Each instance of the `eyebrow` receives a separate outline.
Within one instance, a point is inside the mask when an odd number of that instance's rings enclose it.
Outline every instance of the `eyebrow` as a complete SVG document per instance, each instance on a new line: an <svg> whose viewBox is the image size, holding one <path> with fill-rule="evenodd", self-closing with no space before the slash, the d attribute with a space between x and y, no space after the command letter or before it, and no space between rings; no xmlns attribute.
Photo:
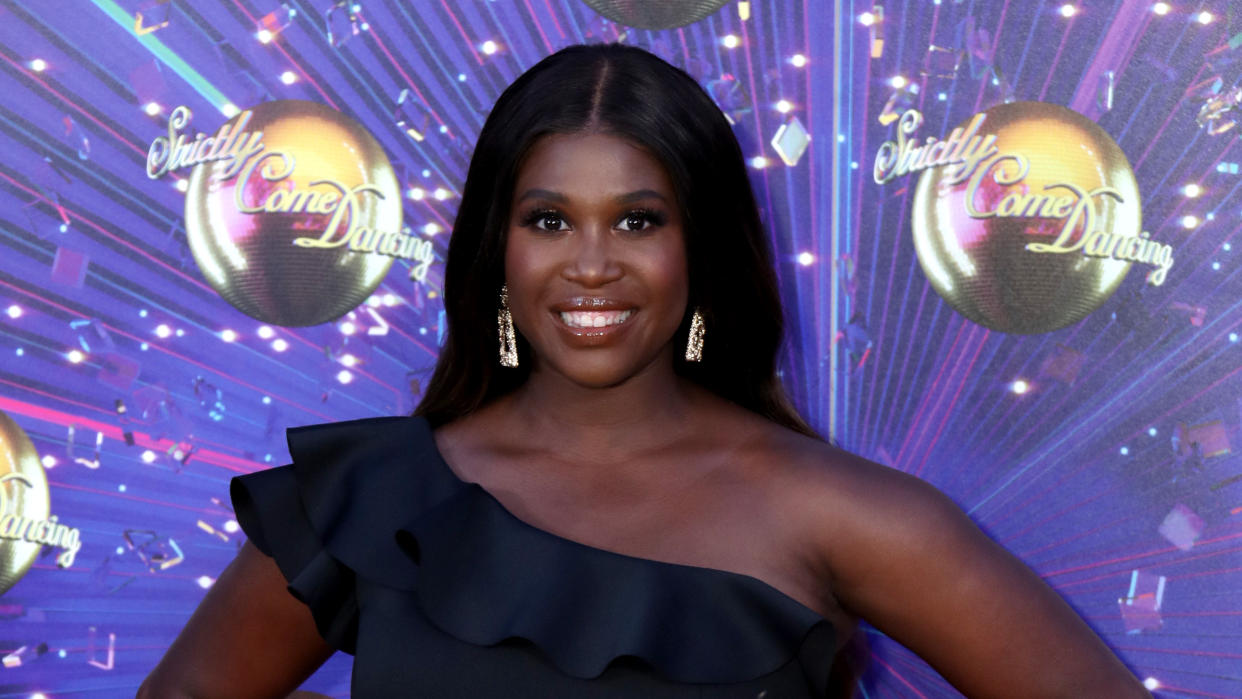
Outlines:
<svg viewBox="0 0 1242 699"><path fill-rule="evenodd" d="M535 188L528 190L521 195L517 201L519 203L528 199L544 199L563 204L568 203L568 199L564 194L550 190ZM645 199L657 199L667 202L666 198L657 191L650 189L643 189L616 196L614 201L619 204L626 204Z"/></svg>

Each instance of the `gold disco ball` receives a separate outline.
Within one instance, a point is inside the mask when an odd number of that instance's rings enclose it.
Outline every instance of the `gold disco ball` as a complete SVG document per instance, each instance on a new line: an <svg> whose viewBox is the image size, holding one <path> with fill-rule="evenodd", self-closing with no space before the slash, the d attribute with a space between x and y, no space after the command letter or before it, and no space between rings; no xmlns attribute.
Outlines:
<svg viewBox="0 0 1242 699"><path fill-rule="evenodd" d="M703 19L719 10L729 0L583 0L586 5L602 16L624 26L649 30L657 30L681 27Z"/></svg>
<svg viewBox="0 0 1242 699"><path fill-rule="evenodd" d="M9 537L13 528L25 528L22 520L45 521L50 516L50 501L47 480L34 445L21 428L5 412L0 412L0 594L6 592L26 574L42 547L39 543Z"/></svg>
<svg viewBox="0 0 1242 699"><path fill-rule="evenodd" d="M924 171L917 184L910 218L917 257L932 287L960 314L981 325L1004 333L1033 334L1049 332L1078 322L1103 304L1119 286L1132 263L1124 260L1083 255L1082 248L1072 252L1035 252L1026 247L1032 243L1074 245L1094 231L1129 238L1139 236L1142 220L1137 182L1122 150L1096 123L1065 107L1041 102L1013 102L989 108L978 134L996 136L997 156L1018 156L980 163L988 172L955 183L951 167L939 166ZM1068 197L1090 201L1089 216L1055 216L1054 198ZM1084 193L1106 186L1119 193L1120 201L1109 195L1079 197L1065 183ZM970 215L968 202L976 214L1000 213L988 216Z"/></svg>
<svg viewBox="0 0 1242 699"><path fill-rule="evenodd" d="M351 249L350 238L365 243L369 236L402 231L401 190L388 158L374 137L357 122L321 104L297 100L280 100L255 105L242 129L250 134L261 132L263 148L238 169L228 158L200 164L192 171L186 197L186 225L189 247L206 281L229 303L252 318L278 326L308 326L335 320L365 300L381 282L393 263L393 256ZM304 241L314 239L336 246L306 247ZM233 125L246 116L245 111L229 122Z"/></svg>

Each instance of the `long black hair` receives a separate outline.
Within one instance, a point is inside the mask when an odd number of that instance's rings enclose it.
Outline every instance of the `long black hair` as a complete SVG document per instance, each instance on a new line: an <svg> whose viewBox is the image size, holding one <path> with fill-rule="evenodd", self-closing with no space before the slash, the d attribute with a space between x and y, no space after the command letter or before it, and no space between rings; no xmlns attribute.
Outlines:
<svg viewBox="0 0 1242 699"><path fill-rule="evenodd" d="M533 144L544 135L601 132L622 137L647 149L667 170L681 209L689 274L689 304L675 341L684 345L695 307L704 315L706 332L701 363L675 360L677 372L727 399L801 433L818 437L790 404L775 373L784 324L775 271L741 149L724 114L691 76L645 50L620 44L573 45L546 57L517 78L501 95L483 126L470 164L448 250L443 297L448 328L435 371L414 414L425 416L434 427L462 416L520 385L529 376L529 359L513 369L498 366L497 298L504 281L504 255L512 194L520 167ZM518 334L519 358L531 350Z"/></svg>

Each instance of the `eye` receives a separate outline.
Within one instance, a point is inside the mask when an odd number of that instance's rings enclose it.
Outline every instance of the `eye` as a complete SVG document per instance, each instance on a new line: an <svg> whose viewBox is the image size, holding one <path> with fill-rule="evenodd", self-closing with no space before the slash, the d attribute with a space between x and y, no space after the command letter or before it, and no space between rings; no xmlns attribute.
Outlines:
<svg viewBox="0 0 1242 699"><path fill-rule="evenodd" d="M525 227L534 227L538 229L551 232L565 230L564 225L564 221L558 212L548 209L538 209L527 214L522 218L521 225Z"/></svg>
<svg viewBox="0 0 1242 699"><path fill-rule="evenodd" d="M639 232L648 230L661 225L665 222L664 216L652 210L644 209L639 209L627 213L623 219L619 222L620 227L624 230L632 232Z"/></svg>

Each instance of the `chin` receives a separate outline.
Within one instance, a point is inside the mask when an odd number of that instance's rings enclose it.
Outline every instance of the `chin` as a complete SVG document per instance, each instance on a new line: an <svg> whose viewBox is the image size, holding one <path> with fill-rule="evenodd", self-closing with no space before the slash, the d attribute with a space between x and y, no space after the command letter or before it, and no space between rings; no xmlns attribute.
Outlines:
<svg viewBox="0 0 1242 699"><path fill-rule="evenodd" d="M602 389L620 385L640 374L653 361L659 361L657 357L642 361L635 357L619 357L616 352L603 350L577 350L566 356L557 357L552 361L545 364L545 369L560 375L571 383L585 388Z"/></svg>

